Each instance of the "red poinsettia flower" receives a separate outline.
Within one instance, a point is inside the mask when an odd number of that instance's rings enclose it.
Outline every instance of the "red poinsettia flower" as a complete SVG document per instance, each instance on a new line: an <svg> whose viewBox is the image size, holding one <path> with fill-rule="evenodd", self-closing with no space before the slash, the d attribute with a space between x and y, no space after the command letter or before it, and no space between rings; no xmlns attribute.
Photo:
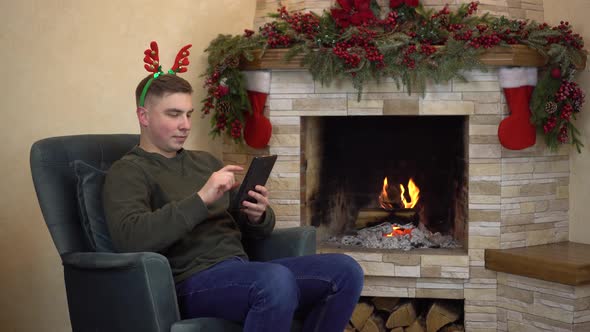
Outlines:
<svg viewBox="0 0 590 332"><path fill-rule="evenodd" d="M370 8L370 0L337 0L337 1L341 8L331 8L332 17L333 17L338 25L345 28L351 25L358 26L370 21L376 19Z"/></svg>
<svg viewBox="0 0 590 332"><path fill-rule="evenodd" d="M403 4L405 4L410 7L417 7L419 3L419 0L390 0L390 8L395 8L399 7Z"/></svg>

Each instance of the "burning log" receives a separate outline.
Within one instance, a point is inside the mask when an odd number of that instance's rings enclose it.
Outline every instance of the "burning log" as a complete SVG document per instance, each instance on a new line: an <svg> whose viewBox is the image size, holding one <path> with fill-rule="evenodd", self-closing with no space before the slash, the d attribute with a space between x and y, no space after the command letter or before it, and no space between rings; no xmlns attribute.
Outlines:
<svg viewBox="0 0 590 332"><path fill-rule="evenodd" d="M391 210L395 208L403 207L401 198L402 194L400 189L396 186L388 186L388 178L386 177L383 182L383 187L381 192L379 196L379 200L381 207L387 210Z"/></svg>
<svg viewBox="0 0 590 332"><path fill-rule="evenodd" d="M408 326L413 323L416 319L416 311L413 302L408 302L401 305L394 310L389 316L386 322L386 327L388 328L403 327Z"/></svg>
<svg viewBox="0 0 590 332"><path fill-rule="evenodd" d="M411 177L409 180L407 186L407 194L403 184L399 184L399 190L397 186L388 186L388 177L384 177L382 190L379 196L380 206L387 210L391 210L398 207L405 208L413 208L419 200L420 196L420 190Z"/></svg>
<svg viewBox="0 0 590 332"><path fill-rule="evenodd" d="M373 226L382 222L390 217L392 211L388 211L381 209L361 209L356 220L355 225L357 229L360 229L368 227Z"/></svg>
<svg viewBox="0 0 590 332"><path fill-rule="evenodd" d="M360 209L358 216L355 222L355 226L357 230L360 229L377 225L385 221L388 221L403 225L411 223L416 226L419 221L419 216L415 209L397 209L389 211L381 209Z"/></svg>
<svg viewBox="0 0 590 332"><path fill-rule="evenodd" d="M459 319L461 309L455 306L442 302L437 301L432 304L427 314L426 319L427 332L435 332L439 331L442 327Z"/></svg>

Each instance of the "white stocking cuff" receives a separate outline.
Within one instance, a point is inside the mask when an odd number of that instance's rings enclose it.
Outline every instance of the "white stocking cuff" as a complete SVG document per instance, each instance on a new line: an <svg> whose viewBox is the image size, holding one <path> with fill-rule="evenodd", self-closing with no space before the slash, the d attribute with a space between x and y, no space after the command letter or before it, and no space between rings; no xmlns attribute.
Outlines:
<svg viewBox="0 0 590 332"><path fill-rule="evenodd" d="M255 91L268 94L270 91L270 85L271 75L270 71L243 71L244 76L246 79L246 86L247 90L251 91Z"/></svg>

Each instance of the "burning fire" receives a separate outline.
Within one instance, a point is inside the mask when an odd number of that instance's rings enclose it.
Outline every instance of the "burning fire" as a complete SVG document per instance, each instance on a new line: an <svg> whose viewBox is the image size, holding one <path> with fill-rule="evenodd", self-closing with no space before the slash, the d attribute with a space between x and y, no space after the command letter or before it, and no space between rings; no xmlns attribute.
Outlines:
<svg viewBox="0 0 590 332"><path fill-rule="evenodd" d="M394 208L392 203L388 196L387 190L388 186L388 181L387 177L385 177L383 182L383 186L382 191L379 197L379 201L382 208L387 210L391 210Z"/></svg>
<svg viewBox="0 0 590 332"><path fill-rule="evenodd" d="M387 237L402 236L408 234L411 236L411 231L412 233L413 228L403 229L400 227L392 226L392 232L383 236Z"/></svg>
<svg viewBox="0 0 590 332"><path fill-rule="evenodd" d="M412 178L411 177L407 185L408 189L410 198L410 202L407 202L404 195L405 191L405 190L402 184L400 184L401 195L401 199L403 203L405 208L412 208L415 206L419 199L420 195L420 191L419 189L414 182Z"/></svg>
<svg viewBox="0 0 590 332"><path fill-rule="evenodd" d="M415 183L411 177L407 185L408 190L408 194L410 198L409 203L406 199L405 194L406 190L403 185L404 184L399 184L400 189L401 193L401 201L403 205L403 208L409 209L413 208L418 203L420 196L420 191L418 187ZM391 200L390 200L387 192L388 184L388 179L389 178L385 177L383 183L382 191L379 197L379 201L382 208L388 210L392 210L394 207Z"/></svg>
<svg viewBox="0 0 590 332"><path fill-rule="evenodd" d="M419 200L420 196L420 190L411 177L407 185L407 189L410 200L406 200L406 195L405 197L406 189L402 184L399 184L400 190L400 199L401 203L405 209L411 209L415 207ZM388 210L393 210L394 208L393 201L389 198L388 193L388 179L389 178L385 177L381 193L379 197L379 201L382 208ZM387 237L394 237L398 236L411 235L411 233L414 228L403 228L395 226L392 226L392 229L391 233L385 234L382 236Z"/></svg>

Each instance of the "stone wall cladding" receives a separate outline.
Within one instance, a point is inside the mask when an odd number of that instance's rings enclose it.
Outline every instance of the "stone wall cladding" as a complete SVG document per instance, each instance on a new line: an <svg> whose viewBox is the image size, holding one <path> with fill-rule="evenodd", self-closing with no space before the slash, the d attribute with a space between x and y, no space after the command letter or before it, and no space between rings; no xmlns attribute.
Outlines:
<svg viewBox="0 0 590 332"><path fill-rule="evenodd" d="M477 71L465 73L469 83L453 81L444 84L428 85L424 94L408 94L404 87L399 87L391 80L367 84L359 102L357 93L348 82L336 82L327 87L313 81L306 70L272 70L271 89L265 111L273 126L273 134L268 148L257 150L224 141L223 162L247 166L253 156L263 154L278 154L278 160L267 185L271 193L271 203L277 215L277 227L294 227L300 225L301 183L301 116L336 116L459 115L468 117L468 153L469 197L467 233L469 242L463 251L435 255L408 253L373 253L345 252L357 259L363 267L367 276L363 295L465 299L465 326L469 332L491 332L503 327L498 319L507 311L499 305L499 296L505 292L498 288L497 273L484 268L484 249L510 248L566 241L568 237L569 148L562 149L556 153L550 153L545 149L542 137L538 137L536 146L520 151L509 151L500 145L496 131L501 120L509 114L498 82L496 69L490 68L488 72ZM518 324L526 324L531 318L527 312ZM584 315L581 309L578 318Z"/></svg>
<svg viewBox="0 0 590 332"><path fill-rule="evenodd" d="M498 293L497 297L498 307L498 331L590 331L590 285L578 286L571 286L498 272Z"/></svg>

